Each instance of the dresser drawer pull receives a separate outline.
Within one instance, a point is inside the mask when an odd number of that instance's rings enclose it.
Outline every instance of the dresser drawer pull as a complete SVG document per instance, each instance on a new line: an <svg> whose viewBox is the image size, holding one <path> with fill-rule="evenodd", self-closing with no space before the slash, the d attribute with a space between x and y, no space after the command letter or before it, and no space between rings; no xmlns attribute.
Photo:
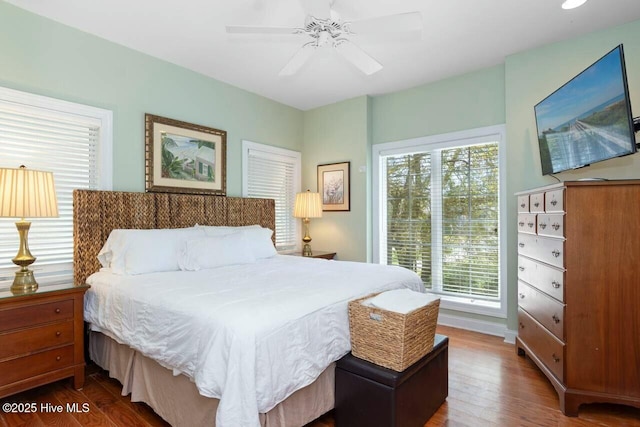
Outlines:
<svg viewBox="0 0 640 427"><path fill-rule="evenodd" d="M519 295L520 299L524 299L525 298L525 294L523 293L519 293Z"/></svg>
<svg viewBox="0 0 640 427"><path fill-rule="evenodd" d="M557 356L556 355L554 352L552 355L552 357L555 363L559 363L560 362L560 358Z"/></svg>
<svg viewBox="0 0 640 427"><path fill-rule="evenodd" d="M558 258L560 256L561 252L557 250L553 250L552 253L552 255L556 258Z"/></svg>
<svg viewBox="0 0 640 427"><path fill-rule="evenodd" d="M539 224L540 228L544 230L546 228L547 224L545 223L541 223Z"/></svg>
<svg viewBox="0 0 640 427"><path fill-rule="evenodd" d="M552 223L552 228L557 231L560 227L560 224L558 223L554 223L553 225Z"/></svg>
<svg viewBox="0 0 640 427"><path fill-rule="evenodd" d="M524 329L525 327L525 325L521 322L519 322L519 325L520 329Z"/></svg>
<svg viewBox="0 0 640 427"><path fill-rule="evenodd" d="M519 221L519 226L522 227L524 227L525 224L522 220L520 223Z"/></svg>
<svg viewBox="0 0 640 427"><path fill-rule="evenodd" d="M556 206L558 202L556 201L558 200L553 199L555 200L550 201L550 203L552 206Z"/></svg>
<svg viewBox="0 0 640 427"><path fill-rule="evenodd" d="M523 208L525 208L526 204L525 206L525 203L521 203L520 207Z"/></svg>
<svg viewBox="0 0 640 427"><path fill-rule="evenodd" d="M521 242L522 243L520 243L517 245L521 248L524 248L525 246L525 244Z"/></svg>
<svg viewBox="0 0 640 427"><path fill-rule="evenodd" d="M56 361L60 361L61 360L61 356L57 356L56 359Z"/></svg>
<svg viewBox="0 0 640 427"><path fill-rule="evenodd" d="M529 228L533 228L534 224L535 223L529 222L528 224Z"/></svg>
<svg viewBox="0 0 640 427"><path fill-rule="evenodd" d="M524 271L525 269L525 267L524 266L520 266L518 267L520 271Z"/></svg>
<svg viewBox="0 0 640 427"><path fill-rule="evenodd" d="M60 308L56 308L55 311L56 314L58 314L62 311L61 310Z"/></svg>
<svg viewBox="0 0 640 427"><path fill-rule="evenodd" d="M552 318L557 325L560 321L560 318L556 315L554 314L552 317Z"/></svg>
<svg viewBox="0 0 640 427"><path fill-rule="evenodd" d="M552 280L552 284L553 288L557 289L560 288L561 284L558 282L554 280L553 282Z"/></svg>
<svg viewBox="0 0 640 427"><path fill-rule="evenodd" d="M61 333L60 331L56 331L56 337L58 337L62 334Z"/></svg>

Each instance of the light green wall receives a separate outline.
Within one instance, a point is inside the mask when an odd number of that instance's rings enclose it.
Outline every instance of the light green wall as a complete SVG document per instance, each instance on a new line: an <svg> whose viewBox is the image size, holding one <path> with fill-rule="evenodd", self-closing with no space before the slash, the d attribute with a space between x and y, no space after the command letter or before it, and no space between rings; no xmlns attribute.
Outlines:
<svg viewBox="0 0 640 427"><path fill-rule="evenodd" d="M0 85L15 89L112 110L114 115L114 144L113 179L114 189L126 191L144 191L144 114L149 113L216 128L227 131L227 195L241 196L241 141L245 139L299 151L302 149L302 112L202 75L46 19L0 1Z"/></svg>
<svg viewBox="0 0 640 427"><path fill-rule="evenodd" d="M364 96L304 112L304 142L302 172L302 188L317 191L317 165L335 163L350 161L350 212L324 212L322 218L311 220L310 227L313 248L338 252L337 259L353 261L367 261L371 246L368 241L370 210L366 208L369 201L367 165L370 157L369 140L369 98Z"/></svg>
<svg viewBox="0 0 640 427"><path fill-rule="evenodd" d="M533 106L543 99L620 43L624 45L625 58L633 116L640 116L640 20L631 23L566 41L531 50L510 56L506 59L505 66L508 177L507 194L558 182L551 177L542 176L541 171ZM594 177L613 179L640 179L640 155L636 154L595 164L575 171L568 171L556 175L562 181ZM515 232L508 234L508 256L509 298L509 327L516 328L517 308L516 300L517 280L517 262L516 205L513 199L508 208L508 229Z"/></svg>

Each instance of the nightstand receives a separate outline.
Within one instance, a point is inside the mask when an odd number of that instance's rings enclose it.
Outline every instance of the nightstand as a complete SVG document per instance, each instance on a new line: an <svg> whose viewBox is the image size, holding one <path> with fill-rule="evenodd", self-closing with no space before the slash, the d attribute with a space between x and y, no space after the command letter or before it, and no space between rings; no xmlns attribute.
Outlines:
<svg viewBox="0 0 640 427"><path fill-rule="evenodd" d="M336 252L330 252L320 251L314 250L309 258L320 258L325 259L332 260L336 257ZM296 252L292 253L286 255L299 256L303 256L301 252Z"/></svg>
<svg viewBox="0 0 640 427"><path fill-rule="evenodd" d="M8 290L0 292L0 398L65 378L73 377L73 387L80 390L84 383L83 306L84 295L89 285L77 286L65 284L61 285L42 286L34 293L15 295Z"/></svg>

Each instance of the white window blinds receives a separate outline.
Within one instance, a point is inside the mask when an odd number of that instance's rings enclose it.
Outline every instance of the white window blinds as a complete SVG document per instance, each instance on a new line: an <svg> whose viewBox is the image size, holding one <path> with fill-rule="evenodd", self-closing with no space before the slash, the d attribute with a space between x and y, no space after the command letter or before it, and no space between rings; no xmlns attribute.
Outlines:
<svg viewBox="0 0 640 427"><path fill-rule="evenodd" d="M24 218L32 222L28 237L30 251L37 261L31 266L39 283L71 280L73 267L73 218L72 189L98 189L101 180L99 159L100 155L99 145L104 136L100 134L106 125L110 127L110 112L96 109L104 117L92 117L85 114L95 109L19 92L17 98L15 91L1 89L0 94L0 144L1 148L0 167L16 168L23 164L30 169L48 171L53 173L58 202L59 218ZM11 260L18 252L19 238L15 225L16 218L0 218L0 288L9 287L17 267ZM110 187L110 176L105 180L109 183L101 188Z"/></svg>
<svg viewBox="0 0 640 427"><path fill-rule="evenodd" d="M380 173L380 214L379 262L388 264L404 266L420 275L426 287L433 292L451 296L499 302L501 300L499 218L499 136L493 142L489 136L434 144L411 144L406 147L391 147L379 151Z"/></svg>
<svg viewBox="0 0 640 427"><path fill-rule="evenodd" d="M293 211L296 195L300 190L300 183L301 157L299 152L264 145L243 140L243 196L248 197L268 198L275 199L276 232L276 248L280 251L291 250L295 248L298 241L299 228L296 220L293 216Z"/></svg>

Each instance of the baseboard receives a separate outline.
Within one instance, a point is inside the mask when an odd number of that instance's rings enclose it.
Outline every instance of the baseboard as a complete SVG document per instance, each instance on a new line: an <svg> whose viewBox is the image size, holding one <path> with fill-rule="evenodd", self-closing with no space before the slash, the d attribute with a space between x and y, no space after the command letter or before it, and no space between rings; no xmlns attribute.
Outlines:
<svg viewBox="0 0 640 427"><path fill-rule="evenodd" d="M515 338L517 335L517 331L508 329L504 324L483 320L475 319L443 313L441 312L438 317L438 324L463 329L495 336L504 337L504 343L515 344Z"/></svg>

